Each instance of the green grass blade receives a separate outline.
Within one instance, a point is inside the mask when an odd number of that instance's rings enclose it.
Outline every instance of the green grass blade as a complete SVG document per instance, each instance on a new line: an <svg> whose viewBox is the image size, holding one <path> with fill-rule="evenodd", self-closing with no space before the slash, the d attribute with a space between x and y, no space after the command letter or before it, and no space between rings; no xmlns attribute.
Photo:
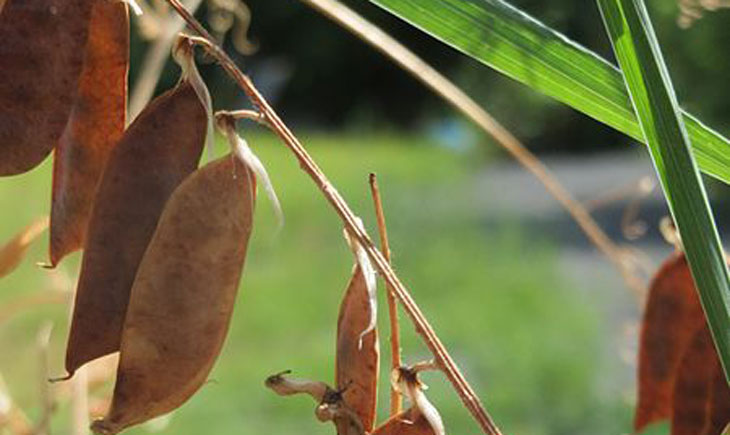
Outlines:
<svg viewBox="0 0 730 435"><path fill-rule="evenodd" d="M681 117L675 94L643 0L597 0L643 131L656 169L683 242L688 260L726 375L729 380L730 358L730 292L728 271L722 248L699 172L691 152L691 145Z"/></svg>
<svg viewBox="0 0 730 435"><path fill-rule="evenodd" d="M595 54L501 0L370 0L373 2L455 48L502 73L566 104L640 141L644 140L621 75L617 68ZM693 144L695 156L702 171L730 184L730 141L700 123L697 119L685 114L685 122Z"/></svg>

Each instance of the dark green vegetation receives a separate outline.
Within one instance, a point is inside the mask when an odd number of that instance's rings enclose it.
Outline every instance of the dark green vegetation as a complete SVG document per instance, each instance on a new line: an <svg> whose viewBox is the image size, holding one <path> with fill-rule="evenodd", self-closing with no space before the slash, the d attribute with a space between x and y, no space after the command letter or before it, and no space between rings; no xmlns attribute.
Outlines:
<svg viewBox="0 0 730 435"><path fill-rule="evenodd" d="M353 138L338 136L302 136L302 140L374 234L372 207L367 186L367 172L377 170L381 181L396 268L504 431L529 435L583 433L608 434L629 431L632 411L624 393L616 390L602 368L618 364L618 349L607 349L601 338L601 304L606 292L626 290L601 287L600 282L590 289L573 289L557 269L557 250L545 239L528 239L520 227L506 220L488 232L481 222L490 208L473 186L479 167L472 156L455 155L414 137L390 136ZM245 136L268 167L281 199L288 222L277 237L273 213L264 196L260 194L255 227L232 329L209 384L175 414L165 433L186 435L212 433L330 434L333 428L317 423L313 415L314 404L306 396L283 400L263 387L264 377L284 369L293 369L298 376L331 381L334 375L334 329L339 301L350 274L352 258L342 236L339 221L287 152L271 136ZM39 412L36 386L40 383L34 339L38 327L47 317L55 320L51 370L62 375L62 358L67 330L67 308L49 305L14 317L0 327L0 369L15 396L34 416ZM11 213L3 213L0 236L6 237L34 217L47 212L49 164L21 177L6 179L0 186L0 205ZM46 241L37 244L20 270L0 282L0 303L43 290L48 284L47 274L32 263L45 260ZM428 393L443 415L449 434L471 434L478 430L446 382L439 375L427 374ZM429 357L407 321L403 319L405 361L410 363ZM77 253L62 264L64 270L75 271L79 258ZM381 409L386 410L387 387L383 384ZM380 319L385 332L385 305L381 300ZM64 418L58 416L56 433L62 433ZM382 348L387 350L387 337L382 335ZM133 429L130 434L147 433L142 429Z"/></svg>

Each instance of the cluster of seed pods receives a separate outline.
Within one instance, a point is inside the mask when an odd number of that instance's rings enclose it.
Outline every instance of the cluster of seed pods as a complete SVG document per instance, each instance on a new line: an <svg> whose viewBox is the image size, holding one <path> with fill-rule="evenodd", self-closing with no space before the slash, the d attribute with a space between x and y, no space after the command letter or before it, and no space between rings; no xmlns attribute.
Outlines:
<svg viewBox="0 0 730 435"><path fill-rule="evenodd" d="M183 72L177 86L154 99L125 130L129 58L129 17L127 4L118 0L5 0L0 3L0 141L0 176L28 172L54 150L53 182L50 227L50 267L55 267L66 255L78 249L84 249L66 350L67 379L86 363L118 351L120 355L112 401L105 417L92 424L95 433L112 434L169 412L184 404L206 381L225 340L239 286L252 227L258 176L272 198L276 197L263 165L228 123L223 131L232 141L232 153L198 168L205 143L212 143L213 116L210 95L195 66L192 45L183 36L172 51ZM42 218L0 249L0 277L15 269L27 247L50 223Z"/></svg>
<svg viewBox="0 0 730 435"><path fill-rule="evenodd" d="M375 272L356 240L345 233L345 237L355 257L355 265L341 302L337 322L335 389L323 382L289 377L287 371L273 375L266 379L265 385L279 395L308 394L318 403L314 413L318 420L334 422L338 435L386 435L390 434L407 435L445 435L445 429L438 411L426 398L423 385L418 378L418 372L425 368L434 368L432 364L421 364L411 368L401 367L393 370L391 381L395 390L409 399L412 407L394 416L377 426L377 402L380 356L374 303Z"/></svg>

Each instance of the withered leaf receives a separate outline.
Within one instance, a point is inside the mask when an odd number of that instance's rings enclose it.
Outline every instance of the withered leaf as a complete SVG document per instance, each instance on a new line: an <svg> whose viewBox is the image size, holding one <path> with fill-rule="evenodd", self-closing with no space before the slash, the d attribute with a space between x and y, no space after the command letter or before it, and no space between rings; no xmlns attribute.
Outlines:
<svg viewBox="0 0 730 435"><path fill-rule="evenodd" d="M66 368L70 377L78 367L91 360L119 350L123 323L135 274L167 200L184 178L196 169L205 140L206 130L206 113L192 87L184 81L176 87L154 100L139 116L127 130L112 151L98 188L91 214L82 262L66 356Z"/></svg>
<svg viewBox="0 0 730 435"><path fill-rule="evenodd" d="M102 0L95 3L93 8L84 65L79 81L78 92L66 127L55 150L50 235L50 262L53 267L67 254L81 248L90 216L94 193L112 148L119 140L124 130L126 114L127 75L129 59L129 24L127 6L121 1Z"/></svg>
<svg viewBox="0 0 730 435"><path fill-rule="evenodd" d="M672 393L682 356L694 333L705 322L703 313L685 256L681 253L673 253L663 264L652 280L642 322L639 345L638 382L638 401L634 425L637 432L652 423L670 418L672 411Z"/></svg>
<svg viewBox="0 0 730 435"><path fill-rule="evenodd" d="M135 280L123 333L120 361L112 405L106 419L94 423L94 429L104 434L114 434L125 428L169 412L181 405L203 385L222 347L228 328L243 267L252 224L254 200L254 176L243 164L229 156L213 162L189 176L173 194L165 208Z"/></svg>
<svg viewBox="0 0 730 435"><path fill-rule="evenodd" d="M0 15L0 96L0 176L13 175L28 171L39 164L56 145L65 127L77 90L78 79L82 69L88 33L88 27L93 0L7 0Z"/></svg>
<svg viewBox="0 0 730 435"><path fill-rule="evenodd" d="M377 330L373 330L360 339L362 332L367 329L370 324L372 316L370 298L366 282L360 265L356 266L341 304L338 321L337 340L336 373L336 384L338 389L344 392L342 394L345 404L358 415L365 429L370 432L375 425L377 402L377 389L379 365L379 348ZM338 433L345 433L345 429L338 426Z"/></svg>
<svg viewBox="0 0 730 435"><path fill-rule="evenodd" d="M9 241L5 245L0 248L0 278L9 274L18 267L25 255L30 245L48 226L48 218L44 217L33 222L17 234Z"/></svg>
<svg viewBox="0 0 730 435"><path fill-rule="evenodd" d="M423 417L421 413L416 408L412 408L392 417L382 425L377 428L372 434L375 435L437 435L431 426L427 419Z"/></svg>

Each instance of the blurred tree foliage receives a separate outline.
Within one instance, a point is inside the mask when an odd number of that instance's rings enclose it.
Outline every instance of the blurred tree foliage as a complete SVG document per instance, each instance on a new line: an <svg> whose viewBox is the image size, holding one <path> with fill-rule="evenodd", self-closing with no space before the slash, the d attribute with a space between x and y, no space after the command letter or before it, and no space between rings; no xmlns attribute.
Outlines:
<svg viewBox="0 0 730 435"><path fill-rule="evenodd" d="M238 60L289 121L302 128L396 129L418 127L456 114L422 86L375 51L296 0L247 0L253 16L248 36L260 46L258 52L251 57L238 56ZM581 151L611 147L628 142L623 136L575 111L540 95L467 58L381 10L365 0L346 0L347 4L391 33L461 85L502 122L535 150ZM724 134L730 134L730 58L726 55L730 40L730 9L707 14L687 30L676 25L679 9L673 0L650 0L649 5L682 105ZM514 0L515 5L571 38L611 59L611 52L595 3L583 0ZM217 68L203 66L203 72L220 107L241 107L246 101ZM174 67L168 64L159 89L170 86L175 79ZM133 65L138 65L145 44L136 36L133 51ZM198 14L201 19L205 18L206 11L204 6ZM233 53L232 43L226 40L226 48Z"/></svg>

